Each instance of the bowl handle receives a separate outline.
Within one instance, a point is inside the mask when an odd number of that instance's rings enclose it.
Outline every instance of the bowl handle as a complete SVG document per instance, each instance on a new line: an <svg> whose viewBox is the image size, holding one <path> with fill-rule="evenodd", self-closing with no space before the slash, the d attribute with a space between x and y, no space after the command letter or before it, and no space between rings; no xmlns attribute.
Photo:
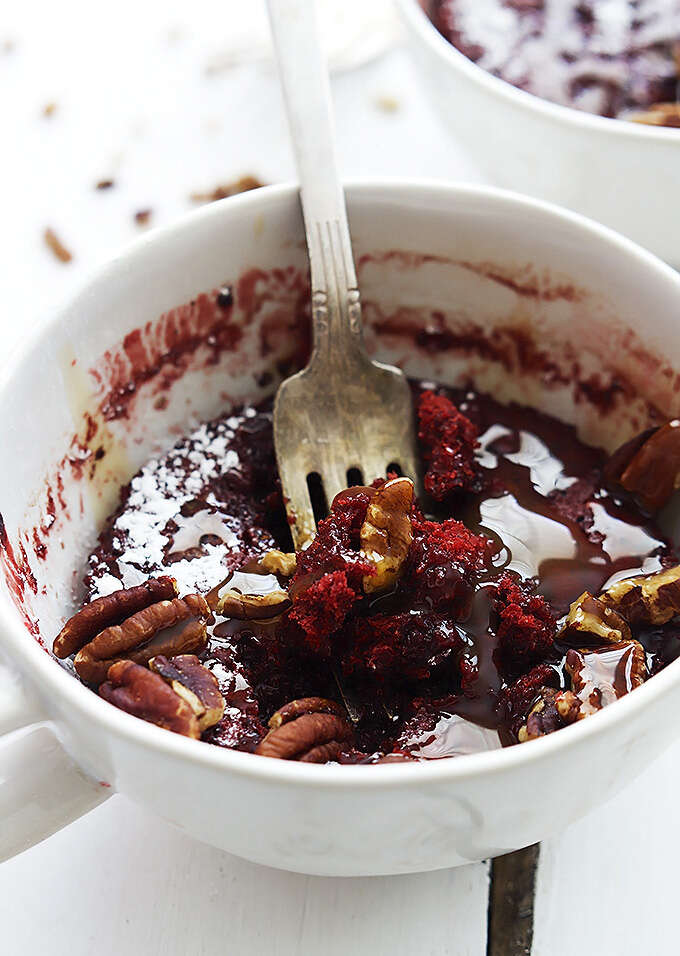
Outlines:
<svg viewBox="0 0 680 956"><path fill-rule="evenodd" d="M96 806L112 794L105 784L90 779L82 772L63 747L55 728L36 703L27 696L16 677L0 661L0 863L44 839Z"/></svg>

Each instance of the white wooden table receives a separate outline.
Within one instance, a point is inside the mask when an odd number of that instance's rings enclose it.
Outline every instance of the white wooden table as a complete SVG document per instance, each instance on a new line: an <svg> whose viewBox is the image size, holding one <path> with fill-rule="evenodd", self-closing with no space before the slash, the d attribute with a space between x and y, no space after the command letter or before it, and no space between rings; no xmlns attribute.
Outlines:
<svg viewBox="0 0 680 956"><path fill-rule="evenodd" d="M49 5L42 0L14 0L0 25L0 114L3 124L0 187L0 244L3 304L0 314L3 351L81 282L86 274L139 232L133 213L151 207L153 225L165 224L191 207L189 194L251 172L268 182L293 178L292 159L273 66L265 60L226 68L224 63L240 25L238 0L120 2L110 7L74 0ZM43 844L0 867L0 952L133 956L235 953L309 956L381 953L480 956L486 952L488 864L423 875L355 880L312 878L266 870L192 841L120 797L113 799ZM675 822L680 793L680 747L675 747L614 801L542 845L537 880L533 953L565 956L579 950L602 954L676 953L677 859L680 854L680 829ZM368 65L333 76L342 167L347 179L380 175L480 179L432 114L407 55L399 47ZM75 256L69 265L60 264L46 248L41 235L51 225ZM114 178L112 189L95 190L96 181ZM51 117L42 114L48 103L56 104Z"/></svg>

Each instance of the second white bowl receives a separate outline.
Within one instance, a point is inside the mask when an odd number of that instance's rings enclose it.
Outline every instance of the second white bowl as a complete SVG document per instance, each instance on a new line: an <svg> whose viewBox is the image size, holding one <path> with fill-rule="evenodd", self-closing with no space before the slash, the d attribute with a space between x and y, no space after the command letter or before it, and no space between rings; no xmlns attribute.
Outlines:
<svg viewBox="0 0 680 956"><path fill-rule="evenodd" d="M494 183L564 205L622 232L675 266L680 266L680 131L604 118L552 103L517 88L481 69L450 44L432 24L419 0L397 0L407 28L411 49L432 97L458 139Z"/></svg>

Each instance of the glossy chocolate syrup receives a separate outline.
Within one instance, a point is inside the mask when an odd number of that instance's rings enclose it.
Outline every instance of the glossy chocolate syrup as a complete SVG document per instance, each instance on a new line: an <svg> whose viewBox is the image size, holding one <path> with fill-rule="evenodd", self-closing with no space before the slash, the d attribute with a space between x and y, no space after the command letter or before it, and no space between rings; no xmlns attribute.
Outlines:
<svg viewBox="0 0 680 956"><path fill-rule="evenodd" d="M227 703L225 717L205 738L218 745L253 751L273 711L296 696L346 696L358 716L356 752L348 753L347 761L361 761L395 749L425 760L498 746L497 729L503 730L498 698L506 684L497 665L497 645L492 626L492 585L505 569L532 583L559 618L585 589L597 594L612 579L641 571L651 572L674 559L659 529L632 504L618 500L601 486L605 453L580 443L572 427L528 408L501 405L488 396L442 389L480 429L478 456L486 481L481 494L462 494L442 507L423 501L423 508L439 519L454 517L495 542L491 566L477 585L467 616L446 626L457 629L470 676L463 694L455 669L447 664L426 680L378 684L363 677L342 677L340 689L333 668L280 643L275 624L265 621L221 622L214 628L204 661L217 676ZM86 583L90 598L113 588L118 580L129 586L138 578L162 572L177 576L183 591L215 589L230 571L241 569L270 546L291 549L274 466L270 406L259 406L202 426L163 457L150 462L131 483L91 558ZM652 673L679 654L680 631L670 626L641 636ZM408 596L386 595L371 601L368 613L394 613L408 609ZM563 683L564 648L556 646L550 660L557 684ZM188 526L197 515L196 535Z"/></svg>
<svg viewBox="0 0 680 956"><path fill-rule="evenodd" d="M454 514L470 528L486 535L495 542L494 573L506 568L537 584L537 591L545 597L557 617L564 615L573 601L585 590L596 593L621 576L658 570L669 546L656 527L634 505L618 500L602 487L601 476L607 455L578 441L575 430L551 417L517 405L501 405L488 396L449 390L445 392L480 429L478 458L488 477L487 487L481 494L462 497ZM475 594L471 616L458 624L469 648L465 652L479 668L475 697L449 697L446 712L488 728L500 728L502 719L497 702L504 683L495 661L496 640L489 628L490 602L488 586L483 580ZM564 684L562 672L565 649L558 646L553 660L558 682ZM665 642L664 651L676 654ZM666 640L657 635L657 645Z"/></svg>
<svg viewBox="0 0 680 956"><path fill-rule="evenodd" d="M503 406L489 398L456 394L459 406L480 428L479 460L489 475L489 487L485 492L466 501L458 517L470 528L485 533L499 544L494 566L517 572L524 579L536 578L539 591L559 615L566 612L570 603L586 589L595 594L622 572L657 571L668 544L656 528L636 507L616 499L600 484L606 457L602 451L586 446L577 439L574 429L552 418L516 405Z"/></svg>

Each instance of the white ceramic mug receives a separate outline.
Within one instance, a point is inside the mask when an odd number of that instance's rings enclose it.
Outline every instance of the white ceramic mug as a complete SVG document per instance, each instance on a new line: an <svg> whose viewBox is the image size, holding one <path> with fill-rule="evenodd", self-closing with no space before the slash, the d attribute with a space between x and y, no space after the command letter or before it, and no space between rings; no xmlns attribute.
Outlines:
<svg viewBox="0 0 680 956"><path fill-rule="evenodd" d="M172 734L115 709L79 682L46 651L74 602L82 564L120 487L156 448L166 446L194 420L216 415L232 402L260 396L276 387L268 370L290 359L303 326L291 318L307 296L305 251L296 189L280 185L202 208L173 226L145 236L98 274L75 300L36 332L29 346L4 366L0 383L0 511L4 520L0 606L0 649L10 669L0 707L0 855L8 856L43 838L117 790L202 840L257 862L301 872L350 875L397 873L449 866L500 854L544 838L617 792L675 738L680 694L680 664L675 664L605 711L543 739L508 749L427 763L375 766L304 765L234 752ZM452 383L469 380L500 398L533 404L576 424L585 438L610 448L649 422L654 407L667 415L680 414L680 279L672 270L626 240L573 214L494 190L429 184L363 184L348 188L348 203L370 346L385 360L400 362L409 373ZM235 289L228 334L215 333L214 289L226 281Z"/></svg>
<svg viewBox="0 0 680 956"><path fill-rule="evenodd" d="M601 117L557 104L525 92L483 70L455 48L438 32L423 10L430 5L424 0L397 0L412 52L432 99L448 127L494 184L566 206L622 232L680 268L680 131Z"/></svg>

